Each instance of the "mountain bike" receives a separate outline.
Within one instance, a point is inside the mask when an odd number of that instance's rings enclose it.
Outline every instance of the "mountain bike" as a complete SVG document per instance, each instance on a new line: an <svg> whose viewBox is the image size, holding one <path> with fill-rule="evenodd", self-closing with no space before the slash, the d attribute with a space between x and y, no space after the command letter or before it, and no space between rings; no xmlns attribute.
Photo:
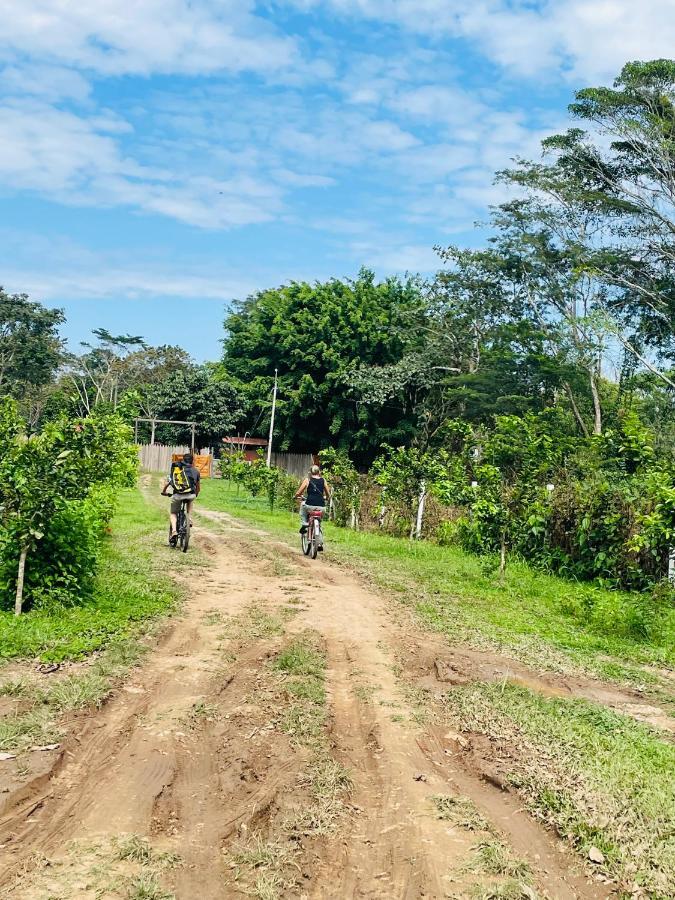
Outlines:
<svg viewBox="0 0 675 900"><path fill-rule="evenodd" d="M324 513L323 509L308 510L308 525L305 531L301 536L301 542L304 555L309 556L313 559L317 557L319 550L323 551L323 534L321 526L322 518Z"/></svg>
<svg viewBox="0 0 675 900"><path fill-rule="evenodd" d="M190 538L190 524L187 513L187 505L188 501L181 501L180 509L177 514L176 537L176 543L171 543L171 525L169 528L169 541L172 546L180 548L184 554L188 549Z"/></svg>

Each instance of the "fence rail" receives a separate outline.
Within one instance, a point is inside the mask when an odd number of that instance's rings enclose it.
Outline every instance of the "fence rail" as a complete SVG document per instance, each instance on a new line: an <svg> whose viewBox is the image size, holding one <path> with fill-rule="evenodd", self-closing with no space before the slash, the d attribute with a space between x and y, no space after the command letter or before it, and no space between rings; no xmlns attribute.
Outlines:
<svg viewBox="0 0 675 900"><path fill-rule="evenodd" d="M292 476L302 478L307 475L314 461L312 454L278 453L271 453L271 460L272 464L282 469Z"/></svg>
<svg viewBox="0 0 675 900"><path fill-rule="evenodd" d="M185 445L181 446L172 446L157 444L140 444L138 448L140 464L142 470L147 472L158 473L168 473L169 471L173 455L190 452L190 448ZM198 451L198 455L210 455L210 449L209 448Z"/></svg>
<svg viewBox="0 0 675 900"><path fill-rule="evenodd" d="M168 473L170 468L173 455L189 452L189 446L173 446L157 444L139 444L138 449L141 468L144 472L161 473ZM271 463L291 475L300 479L307 475L314 460L312 454L284 453L271 453ZM216 477L220 475L217 460L213 460L211 474ZM209 455L211 450L207 448L197 451L197 455Z"/></svg>

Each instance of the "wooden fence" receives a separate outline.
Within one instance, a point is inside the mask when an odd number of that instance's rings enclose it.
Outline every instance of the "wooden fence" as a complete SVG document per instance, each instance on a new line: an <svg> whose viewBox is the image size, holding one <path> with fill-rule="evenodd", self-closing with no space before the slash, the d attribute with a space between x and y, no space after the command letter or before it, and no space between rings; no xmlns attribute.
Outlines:
<svg viewBox="0 0 675 900"><path fill-rule="evenodd" d="M170 469L173 456L189 452L190 448L186 446L170 446L158 444L142 444L138 446L140 464L143 471L147 472L168 474ZM199 457L208 457L208 461L199 467L201 474L205 477L211 477L212 457L208 448L198 451Z"/></svg>
<svg viewBox="0 0 675 900"><path fill-rule="evenodd" d="M170 446L158 444L142 444L138 446L140 464L143 471L147 472L168 474L173 456L189 452L189 448L185 446ZM272 464L282 469L291 475L300 479L307 475L314 461L312 454L282 453L272 453L271 458ZM213 459L210 449L206 448L198 451L200 457L209 456L208 472L200 465L200 470L205 477L219 477L218 461Z"/></svg>
<svg viewBox="0 0 675 900"><path fill-rule="evenodd" d="M312 454L278 453L271 453L271 460L272 464L282 469L291 475L300 479L307 475L314 461Z"/></svg>

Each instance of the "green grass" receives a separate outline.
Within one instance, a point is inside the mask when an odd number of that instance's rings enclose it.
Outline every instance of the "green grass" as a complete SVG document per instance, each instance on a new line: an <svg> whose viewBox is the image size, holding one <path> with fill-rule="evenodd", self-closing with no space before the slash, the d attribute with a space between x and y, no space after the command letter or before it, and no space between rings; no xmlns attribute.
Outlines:
<svg viewBox="0 0 675 900"><path fill-rule="evenodd" d="M143 624L170 611L181 593L165 572L171 567L194 565L195 557L191 555L190 561L165 546L166 517L159 508L147 503L138 491L125 491L118 511L112 523L112 535L104 540L94 594L80 605L32 610L17 618L10 612L0 612L0 659L40 657L44 661L78 660L104 648L112 642L135 635Z"/></svg>
<svg viewBox="0 0 675 900"><path fill-rule="evenodd" d="M581 584L539 572L519 561L510 562L503 582L484 560L453 547L442 547L429 542L413 542L376 533L355 532L326 523L327 556L348 564L414 608L426 627L446 634L450 641L506 650L527 661L534 657L538 666L558 670L582 668L607 678L647 684L656 678L642 666L675 667L675 609L665 603L652 615L649 599L642 595L604 589L593 584ZM252 524L260 526L293 545L297 542L297 517L285 511L269 512L264 498L252 498L219 480L205 481L200 500L208 508L225 511ZM649 627L646 635L639 630L646 621Z"/></svg>
<svg viewBox="0 0 675 900"><path fill-rule="evenodd" d="M583 700L547 699L518 686L480 683L451 690L447 695L448 708L464 730L485 734L518 751L510 760L513 769L510 779L531 805L586 855L593 845L603 853L608 871L627 876L654 892L655 897L666 897L667 885L675 882L675 794L672 787L675 770L675 746L644 725L601 706Z"/></svg>

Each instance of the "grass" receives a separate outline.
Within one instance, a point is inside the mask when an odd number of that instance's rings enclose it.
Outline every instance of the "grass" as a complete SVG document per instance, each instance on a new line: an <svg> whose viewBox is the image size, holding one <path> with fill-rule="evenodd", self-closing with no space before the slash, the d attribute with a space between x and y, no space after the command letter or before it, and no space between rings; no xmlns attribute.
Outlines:
<svg viewBox="0 0 675 900"><path fill-rule="evenodd" d="M326 523L327 554L349 564L412 607L426 626L446 635L450 641L468 643L480 647L504 649L527 661L536 656L538 666L555 670L581 668L607 678L645 684L656 678L642 667L675 667L675 609L664 604L658 609L646 637L635 624L643 620L649 599L642 595L604 589L593 584L573 582L539 572L519 561L510 562L503 582L485 566L484 560L455 548L424 542L413 542L377 533L356 532ZM296 517L285 511L270 512L264 499L238 494L225 481L205 481L200 499L207 508L226 511L293 544L297 541Z"/></svg>
<svg viewBox="0 0 675 900"><path fill-rule="evenodd" d="M137 490L124 491L119 509L112 523L112 534L104 540L93 594L80 605L32 610L17 618L9 611L0 611L0 659L39 657L42 661L78 660L104 648L114 641L131 637L148 621L165 614L172 609L180 592L165 572L179 565L194 566L195 559L192 553L189 561L165 546L165 517L159 509L147 503Z"/></svg>
<svg viewBox="0 0 675 900"><path fill-rule="evenodd" d="M607 872L629 878L659 897L667 897L667 886L675 880L675 795L672 788L675 769L675 745L660 738L654 731L620 714L584 700L548 699L515 685L479 684L453 689L447 696L448 708L463 729L487 735L518 751L506 760L512 767L511 782L522 792L531 808L552 824L586 856L592 846L603 852Z"/></svg>
<svg viewBox="0 0 675 900"><path fill-rule="evenodd" d="M145 649L137 640L130 640L124 643L115 642L97 658L86 672L55 679L44 687L39 681L23 678L0 685L0 693L19 697L30 704L30 708L26 711L0 718L0 750L23 750L31 746L58 742L63 734L56 723L57 717L72 710L101 705L110 693L114 679L120 676L132 665L138 662Z"/></svg>
<svg viewBox="0 0 675 900"><path fill-rule="evenodd" d="M513 878L529 878L530 870L526 862L514 858L505 844L498 840L494 839L487 841L481 841L474 849L474 858L471 865L471 871L475 871L490 875L501 875Z"/></svg>
<svg viewBox="0 0 675 900"><path fill-rule="evenodd" d="M463 828L472 831L483 831L488 833L492 832L492 826L477 809L472 801L468 798L445 795L432 797L438 819L450 822L453 826Z"/></svg>

